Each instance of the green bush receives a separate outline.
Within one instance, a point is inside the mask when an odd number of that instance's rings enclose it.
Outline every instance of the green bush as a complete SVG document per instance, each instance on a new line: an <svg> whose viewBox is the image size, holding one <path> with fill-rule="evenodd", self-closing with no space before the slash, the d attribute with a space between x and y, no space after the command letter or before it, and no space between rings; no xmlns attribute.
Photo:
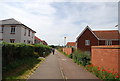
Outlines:
<svg viewBox="0 0 120 81"><path fill-rule="evenodd" d="M44 57L48 56L51 51L51 47L39 44L35 44L34 46L35 48L35 52L37 52L39 56Z"/></svg>
<svg viewBox="0 0 120 81"><path fill-rule="evenodd" d="M2 60L3 64L2 62L3 66L3 67L7 65L8 64L9 64L15 61L21 59L19 60L27 58L28 57L36 57L36 58L40 56L46 57L51 51L51 48L47 46L38 44L36 45L27 44L13 43L7 43L3 42L2 45Z"/></svg>
<svg viewBox="0 0 120 81"><path fill-rule="evenodd" d="M69 55L67 56L72 59L73 58L73 54L71 54Z"/></svg>
<svg viewBox="0 0 120 81"><path fill-rule="evenodd" d="M85 66L89 64L90 64L90 55L86 53L79 51L74 51L72 55L73 57L74 62L78 64L82 64L81 65Z"/></svg>

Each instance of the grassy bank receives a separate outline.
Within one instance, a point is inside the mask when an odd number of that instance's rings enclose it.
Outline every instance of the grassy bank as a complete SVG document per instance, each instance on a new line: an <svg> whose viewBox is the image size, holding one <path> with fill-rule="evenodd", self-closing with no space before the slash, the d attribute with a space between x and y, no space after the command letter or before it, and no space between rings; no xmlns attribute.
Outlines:
<svg viewBox="0 0 120 81"><path fill-rule="evenodd" d="M44 59L35 58L31 57L21 60L17 60L17 61L12 63L8 65L7 65L6 69L8 69L4 71L3 69L3 79L9 79L7 80L11 79L9 80L16 79L27 79L29 76L30 75L35 71L33 70L37 70L36 69Z"/></svg>

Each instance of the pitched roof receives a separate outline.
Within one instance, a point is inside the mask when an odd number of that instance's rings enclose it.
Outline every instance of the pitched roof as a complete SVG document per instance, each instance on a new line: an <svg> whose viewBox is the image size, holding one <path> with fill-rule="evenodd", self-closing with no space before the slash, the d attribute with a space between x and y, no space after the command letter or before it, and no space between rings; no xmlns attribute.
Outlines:
<svg viewBox="0 0 120 81"><path fill-rule="evenodd" d="M35 36L34 38L37 40L41 41L41 42L43 41L39 38Z"/></svg>
<svg viewBox="0 0 120 81"><path fill-rule="evenodd" d="M13 18L9 18L11 19L0 20L0 25L22 25L36 33L35 31L25 25L18 21Z"/></svg>
<svg viewBox="0 0 120 81"><path fill-rule="evenodd" d="M9 19L2 20L1 19L0 24L5 25L15 24L19 24L22 25L22 23L18 21L13 18L11 18Z"/></svg>
<svg viewBox="0 0 120 81"><path fill-rule="evenodd" d="M80 38L82 34L88 29L90 31L91 31L92 34L99 40L99 39L93 32L89 26L85 26L87 27L81 32L77 38L78 40L79 36Z"/></svg>
<svg viewBox="0 0 120 81"><path fill-rule="evenodd" d="M94 34L100 39L120 39L120 35L118 30L105 30L103 31L93 31Z"/></svg>
<svg viewBox="0 0 120 81"><path fill-rule="evenodd" d="M68 46L75 46L76 44L76 42L69 42L65 45Z"/></svg>
<svg viewBox="0 0 120 81"><path fill-rule="evenodd" d="M96 31L92 31L88 25L77 38L77 40L80 36L81 38L81 35L87 30L85 29L89 29L94 36L99 40L105 39L106 40L113 39L117 40L120 39L120 35L118 30L102 30Z"/></svg>

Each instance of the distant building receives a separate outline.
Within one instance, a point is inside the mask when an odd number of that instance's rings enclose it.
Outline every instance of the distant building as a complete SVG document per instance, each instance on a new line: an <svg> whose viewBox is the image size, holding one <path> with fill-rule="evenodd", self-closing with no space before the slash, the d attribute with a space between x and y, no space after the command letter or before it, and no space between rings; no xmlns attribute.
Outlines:
<svg viewBox="0 0 120 81"><path fill-rule="evenodd" d="M12 18L11 19L1 20L0 23L0 41L2 41L10 43L23 43L30 44L34 44L34 36L36 32L30 28L18 21Z"/></svg>
<svg viewBox="0 0 120 81"><path fill-rule="evenodd" d="M37 44L43 44L43 41L39 38L35 36L34 39L34 43Z"/></svg>
<svg viewBox="0 0 120 81"><path fill-rule="evenodd" d="M71 47L76 48L76 42L68 42L66 45L66 47Z"/></svg>
<svg viewBox="0 0 120 81"><path fill-rule="evenodd" d="M107 30L93 31L87 26L83 31L77 38L77 49L80 50L87 52L91 53L90 52L91 50L91 46L107 45L120 45L120 36L118 30Z"/></svg>

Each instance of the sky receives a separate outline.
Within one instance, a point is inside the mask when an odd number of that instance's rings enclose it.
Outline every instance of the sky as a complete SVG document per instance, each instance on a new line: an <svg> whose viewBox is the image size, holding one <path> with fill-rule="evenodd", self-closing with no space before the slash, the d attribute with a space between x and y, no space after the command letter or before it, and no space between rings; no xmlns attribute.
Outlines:
<svg viewBox="0 0 120 81"><path fill-rule="evenodd" d="M101 0L100 2L97 0L74 0L60 0L62 1L54 0L43 0L45 1L39 0L16 0L11 1L5 0L1 0L0 3L0 20L9 19L9 18L13 18L17 20L36 31L38 33L34 34L41 39L46 41L49 45L64 45L64 37L66 37L66 41L69 42L75 42L78 36L84 29L87 25L93 30L116 30L118 29L114 26L118 24L118 2L116 2L120 0L103 0L105 1ZM107 2L110 1L112 2Z"/></svg>

